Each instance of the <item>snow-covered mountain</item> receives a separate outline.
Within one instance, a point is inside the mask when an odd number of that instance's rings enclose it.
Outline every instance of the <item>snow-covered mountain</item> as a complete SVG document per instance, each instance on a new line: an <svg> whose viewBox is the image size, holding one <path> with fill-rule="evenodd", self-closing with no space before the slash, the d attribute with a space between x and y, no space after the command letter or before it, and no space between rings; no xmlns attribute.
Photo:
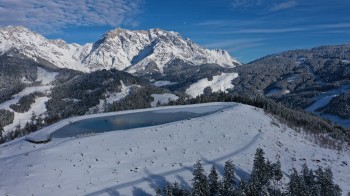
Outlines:
<svg viewBox="0 0 350 196"><path fill-rule="evenodd" d="M0 28L0 54L8 53L14 51L41 63L47 63L60 68L67 68L86 72L98 70L115 68L119 70L124 70L136 74L145 70L147 66L152 65L157 72L163 73L164 67L168 65L173 59L179 59L190 65L213 64L217 64L226 68L230 68L240 64L237 60L232 57L224 50L210 50L202 47L192 42L191 40L182 38L178 33L171 31L165 31L160 29L140 30L132 31L118 28L110 31L103 35L100 40L94 43L88 43L84 45L74 44L68 44L62 40L49 40L37 33L31 31L23 27L13 26Z"/></svg>
<svg viewBox="0 0 350 196"><path fill-rule="evenodd" d="M62 68L66 68L88 72L86 71L90 71L84 66L80 63L82 58L88 53L91 47L91 44L86 44L85 46L81 46L77 44L68 44L62 40L49 40L37 33L31 31L23 27L17 26L9 26L4 28L0 28L0 54L9 53L19 53L39 63L50 64L57 67Z"/></svg>

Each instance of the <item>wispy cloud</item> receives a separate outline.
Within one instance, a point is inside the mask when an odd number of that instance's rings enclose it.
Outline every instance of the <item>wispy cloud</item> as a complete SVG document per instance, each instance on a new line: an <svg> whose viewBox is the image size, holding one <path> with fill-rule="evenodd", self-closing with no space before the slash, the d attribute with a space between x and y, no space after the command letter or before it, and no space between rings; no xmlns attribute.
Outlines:
<svg viewBox="0 0 350 196"><path fill-rule="evenodd" d="M246 48L250 48L259 46L263 45L263 43L264 39L257 39L251 38L253 39L234 39L222 41L215 41L203 44L205 47L210 48L216 49L218 48L227 50L231 52L237 51Z"/></svg>
<svg viewBox="0 0 350 196"><path fill-rule="evenodd" d="M101 25L117 26L122 24L137 25L137 23L133 18L140 12L140 8L142 4L142 0L136 0L132 1L126 0L101 0L97 1L89 0L73 0L69 1L61 0L50 1L24 0L0 0L0 26L13 25L21 25L26 26L41 32L54 32L70 26L78 26Z"/></svg>
<svg viewBox="0 0 350 196"><path fill-rule="evenodd" d="M270 10L271 12L275 12L278 11L292 8L296 6L297 6L298 3L294 0L289 0L291 1L288 1L281 3L276 4L272 6Z"/></svg>
<svg viewBox="0 0 350 196"><path fill-rule="evenodd" d="M301 31L305 31L310 30L309 28L305 27L299 27L297 28L279 28L277 29L273 28L257 29L243 29L235 31L233 32L237 33L241 33L258 34L265 34L282 33L294 32Z"/></svg>
<svg viewBox="0 0 350 196"><path fill-rule="evenodd" d="M319 28L330 29L346 28L350 28L350 23L334 23L332 24L326 24L316 25L315 27Z"/></svg>
<svg viewBox="0 0 350 196"><path fill-rule="evenodd" d="M235 8L244 8L253 6L257 6L262 5L262 0L232 0L231 3L232 7Z"/></svg>
<svg viewBox="0 0 350 196"><path fill-rule="evenodd" d="M298 5L297 1L295 0L287 0L284 2L273 3L275 2L273 1L253 0L232 0L231 3L232 7L235 8L239 9L246 8L250 8L254 7L259 9L263 11L264 12L274 12L278 11L292 8Z"/></svg>
<svg viewBox="0 0 350 196"><path fill-rule="evenodd" d="M207 29L206 30L202 30L198 33L205 34L214 34L221 35L238 34L242 35L253 34L277 34L282 33L305 32L322 32L326 33L330 31L337 31L343 29L350 29L350 23L347 22L333 23L315 24L303 25L296 23L288 26L292 27L286 27L286 25L280 24L281 22L276 23L275 19L260 18L253 20L215 20L205 21L195 24L196 26L200 26ZM272 23L274 27L268 27L271 26Z"/></svg>

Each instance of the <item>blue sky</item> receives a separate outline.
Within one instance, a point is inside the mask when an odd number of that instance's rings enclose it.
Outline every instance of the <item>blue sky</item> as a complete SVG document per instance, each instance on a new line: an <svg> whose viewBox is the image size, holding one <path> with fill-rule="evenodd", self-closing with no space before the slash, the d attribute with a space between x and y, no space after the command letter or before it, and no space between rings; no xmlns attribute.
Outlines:
<svg viewBox="0 0 350 196"><path fill-rule="evenodd" d="M51 39L61 38L70 43L74 42L82 44L98 40L102 34L111 29L118 27L130 29L140 29L161 28L167 30L178 31L183 37L191 39L195 42L209 48L218 48L228 50L232 56L245 63L270 54L292 49L307 48L323 45L350 43L350 1L346 0L257 0L132 0L73 0L69 1L57 0L48 1L26 0L0 0L0 26L15 25L22 25L40 33Z"/></svg>

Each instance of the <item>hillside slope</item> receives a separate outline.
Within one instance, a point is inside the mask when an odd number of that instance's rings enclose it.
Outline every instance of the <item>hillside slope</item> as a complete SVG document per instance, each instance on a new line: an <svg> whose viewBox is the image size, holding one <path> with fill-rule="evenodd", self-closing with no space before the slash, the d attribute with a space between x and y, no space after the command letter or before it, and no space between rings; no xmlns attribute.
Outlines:
<svg viewBox="0 0 350 196"><path fill-rule="evenodd" d="M236 78L233 83L235 86L234 91L237 93L252 95L264 95L293 108L303 109L322 116L330 120L346 127L350 127L350 44L331 46L325 46L301 50L294 50L268 56L257 60L243 66L239 66L234 70L241 76Z"/></svg>
<svg viewBox="0 0 350 196"><path fill-rule="evenodd" d="M0 181L0 194L21 195L31 194L38 195L60 195L64 194L91 195L138 195L155 194L154 190L160 185L164 185L166 181L178 181L182 187L188 187L188 183L192 176L192 166L199 159L203 160L204 168L208 172L213 163L222 173L224 161L231 159L236 166L239 178L246 178L251 171L256 148L260 147L266 152L266 156L273 162L279 159L282 164L282 170L287 174L292 167L300 168L303 163L307 163L311 168L322 167L331 167L336 183L342 187L344 196L349 190L350 171L347 165L350 161L349 151L341 152L323 148L306 139L306 135L291 129L282 124L259 109L250 106L234 103L234 107L208 116L151 127L111 132L80 138L57 139L45 144L34 144L26 142L21 138L0 146L0 179L7 179ZM283 182L287 181L285 174Z"/></svg>

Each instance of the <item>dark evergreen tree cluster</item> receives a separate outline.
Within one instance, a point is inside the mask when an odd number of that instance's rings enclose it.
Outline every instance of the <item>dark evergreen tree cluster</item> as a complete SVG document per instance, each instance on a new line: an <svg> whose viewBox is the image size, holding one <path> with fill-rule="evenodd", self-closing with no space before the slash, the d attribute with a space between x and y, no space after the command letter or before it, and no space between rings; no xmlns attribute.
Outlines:
<svg viewBox="0 0 350 196"><path fill-rule="evenodd" d="M23 83L21 79L25 78L29 81L35 81L37 74L37 70L36 66L40 66L38 62L28 59L21 55L14 55L1 54L0 57L0 103L4 102L11 99L13 95L18 93L24 89L28 84ZM16 51L8 51L11 53Z"/></svg>
<svg viewBox="0 0 350 196"><path fill-rule="evenodd" d="M339 186L333 182L333 176L332 171L328 168L324 170L320 168L314 171L308 168L307 165L303 165L300 175L297 170L293 169L292 173L290 176L290 181L288 184L288 195L293 196L340 196L342 192Z"/></svg>
<svg viewBox="0 0 350 196"><path fill-rule="evenodd" d="M39 97L43 97L44 95L43 93L39 92L35 92L28 95L24 96L19 99L17 104L13 104L9 106L10 108L19 113L23 113L29 111L30 107L31 109L31 104L33 104L34 103L36 98Z"/></svg>
<svg viewBox="0 0 350 196"><path fill-rule="evenodd" d="M210 169L210 174L207 176L202 164L199 159L194 166L193 174L193 178L191 181L192 186L191 190L188 190L180 188L178 183L176 182L172 184L168 183L166 187L162 190L163 189L156 189L157 195L172 196L182 196L186 195L199 196L205 196L228 195L233 195L237 192L236 188L235 173L235 166L231 160L225 162L224 171L224 175L222 179L221 179L214 166Z"/></svg>
<svg viewBox="0 0 350 196"><path fill-rule="evenodd" d="M8 125L13 123L14 117L14 113L8 110L2 109L0 109L0 126L3 127L7 126Z"/></svg>
<svg viewBox="0 0 350 196"><path fill-rule="evenodd" d="M314 171L304 165L300 175L294 167L285 191L281 191L281 180L283 176L280 162L272 163L264 158L264 152L260 147L256 151L252 172L248 180L243 180L239 182L235 177L235 167L232 161L225 162L223 178L221 179L214 166L210 169L210 174L207 176L200 160L194 166L192 184L191 182L192 188L188 190L181 188L177 182L172 184L168 183L163 189L159 188L156 190L157 196L243 196L341 196L342 191L338 185L333 182L333 175L330 169L328 168L324 170L320 168Z"/></svg>
<svg viewBox="0 0 350 196"><path fill-rule="evenodd" d="M89 109L99 104L100 100L106 99L109 93L116 93L121 91L121 81L127 86L136 85L140 86L140 88L135 87L131 90L130 95L119 101L121 103L109 104L105 104L104 112L126 110L150 107L150 102L153 101L151 94L163 92L167 90L151 86L148 81L114 69L109 70L102 70L87 74L82 74L74 75L77 73L71 73L66 76L62 76L58 77L57 81L62 81L62 83L57 83L51 93L51 99L47 102L48 116L51 118L48 120L53 122L58 119L62 119L74 116L85 115L89 110ZM68 81L64 81L64 79L68 79Z"/></svg>
<svg viewBox="0 0 350 196"><path fill-rule="evenodd" d="M118 111L136 109L149 108L151 107L150 103L155 99L150 95L155 94L161 94L168 91L163 90L165 89L156 88L152 86L145 86L141 88L136 88L131 92L126 97L119 101L112 104L107 104L105 110L107 112Z"/></svg>

